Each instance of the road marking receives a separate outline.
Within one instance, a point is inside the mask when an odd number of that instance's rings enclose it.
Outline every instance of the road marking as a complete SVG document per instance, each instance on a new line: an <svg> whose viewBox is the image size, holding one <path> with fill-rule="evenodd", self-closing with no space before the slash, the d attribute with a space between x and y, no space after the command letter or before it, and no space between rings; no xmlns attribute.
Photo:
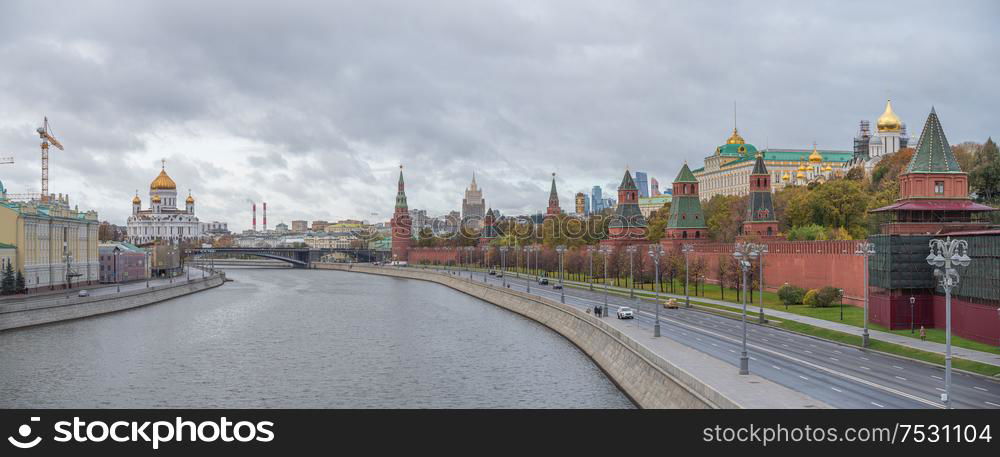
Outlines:
<svg viewBox="0 0 1000 457"><path fill-rule="evenodd" d="M866 370L870 370L871 369L865 366L861 366L859 367Z"/></svg>
<svg viewBox="0 0 1000 457"><path fill-rule="evenodd" d="M789 347L787 344L782 343L781 345L784 347L787 347L785 348Z"/></svg>
<svg viewBox="0 0 1000 457"><path fill-rule="evenodd" d="M754 361L756 361L758 360L754 357L750 356L749 358Z"/></svg>
<svg viewBox="0 0 1000 457"><path fill-rule="evenodd" d="M931 377L939 380L942 380L942 378L934 375L931 375Z"/></svg>
<svg viewBox="0 0 1000 457"><path fill-rule="evenodd" d="M894 368L901 370L905 369L904 368L899 366L893 365Z"/></svg>
<svg viewBox="0 0 1000 457"><path fill-rule="evenodd" d="M844 353L838 350L834 350L834 352L839 354L843 354Z"/></svg>
<svg viewBox="0 0 1000 457"><path fill-rule="evenodd" d="M736 351L731 349L729 349L729 352L734 353L736 353Z"/></svg>
<svg viewBox="0 0 1000 457"><path fill-rule="evenodd" d="M812 351L806 350L803 351L806 353L812 354Z"/></svg>
<svg viewBox="0 0 1000 457"><path fill-rule="evenodd" d="M811 347L816 348L818 347L814 344L810 344Z"/></svg>
<svg viewBox="0 0 1000 457"><path fill-rule="evenodd" d="M808 380L808 378L804 376L800 375L799 376L800 378L804 380Z"/></svg>
<svg viewBox="0 0 1000 457"><path fill-rule="evenodd" d="M770 341L766 338L762 338L762 341L768 342Z"/></svg>
<svg viewBox="0 0 1000 457"><path fill-rule="evenodd" d="M775 365L772 365L773 368L777 370L781 370L781 368Z"/></svg>
<svg viewBox="0 0 1000 457"><path fill-rule="evenodd" d="M993 403L988 401L985 402L985 403L992 406L996 407L1000 407L1000 404Z"/></svg>
<svg viewBox="0 0 1000 457"><path fill-rule="evenodd" d="M903 377L898 376L894 376L895 378L903 381L907 381L907 379Z"/></svg>
<svg viewBox="0 0 1000 457"><path fill-rule="evenodd" d="M714 343L710 343L711 345L715 347L719 347L718 344Z"/></svg>
<svg viewBox="0 0 1000 457"><path fill-rule="evenodd" d="M942 392L945 392L945 389L941 388L936 388L934 389L938 390Z"/></svg>
<svg viewBox="0 0 1000 457"><path fill-rule="evenodd" d="M831 389L837 392L842 393L843 393L843 391L835 387L831 387Z"/></svg>
<svg viewBox="0 0 1000 457"><path fill-rule="evenodd" d="M868 361L871 360L865 357L860 357L861 359L865 361Z"/></svg>
<svg viewBox="0 0 1000 457"><path fill-rule="evenodd" d="M988 392L988 390L987 389L976 386L973 386L973 388L984 392Z"/></svg>
<svg viewBox="0 0 1000 457"><path fill-rule="evenodd" d="M834 357L828 357L832 360L834 361L838 361L840 360Z"/></svg>
<svg viewBox="0 0 1000 457"><path fill-rule="evenodd" d="M874 402L871 402L871 404L881 408L884 408L884 405L879 404Z"/></svg>

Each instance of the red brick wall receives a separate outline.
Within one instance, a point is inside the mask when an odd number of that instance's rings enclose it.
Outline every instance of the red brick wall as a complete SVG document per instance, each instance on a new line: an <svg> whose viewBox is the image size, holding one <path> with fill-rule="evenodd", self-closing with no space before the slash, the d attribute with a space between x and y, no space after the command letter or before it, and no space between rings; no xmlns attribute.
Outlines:
<svg viewBox="0 0 1000 457"><path fill-rule="evenodd" d="M448 262L457 263L459 251L452 248L410 248L408 255L408 263L415 264L420 264L426 262L444 264Z"/></svg>
<svg viewBox="0 0 1000 457"><path fill-rule="evenodd" d="M996 305L992 305L972 303L952 297L952 330L955 335L992 345L1000 345L1000 314ZM934 327L939 328L946 328L946 296L936 294L933 298L933 311Z"/></svg>
<svg viewBox="0 0 1000 457"><path fill-rule="evenodd" d="M786 283L807 289L817 289L827 285L844 289L845 303L863 307L864 281L864 264L863 257L854 255L858 241L766 241L769 253L765 255L764 280L766 290L775 291L782 285ZM718 281L718 267L720 255L732 256L733 243L693 243L696 248L690 260L700 257L704 258L707 264L706 278L713 283ZM668 243L672 249L674 244L678 243Z"/></svg>

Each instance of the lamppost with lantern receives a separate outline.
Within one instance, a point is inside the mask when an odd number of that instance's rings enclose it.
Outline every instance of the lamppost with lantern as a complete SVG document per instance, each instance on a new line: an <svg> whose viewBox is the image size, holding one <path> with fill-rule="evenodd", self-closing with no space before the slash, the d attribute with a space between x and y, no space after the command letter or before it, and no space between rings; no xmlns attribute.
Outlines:
<svg viewBox="0 0 1000 457"><path fill-rule="evenodd" d="M588 280L589 286L589 290L593 292L593 256L596 249L594 246L587 246L587 252L589 256L589 276Z"/></svg>
<svg viewBox="0 0 1000 457"><path fill-rule="evenodd" d="M609 246L604 246L599 249L602 255L604 262L604 275L603 279L604 285L604 304L602 309L602 313L603 317L607 317L608 315L608 258L612 250Z"/></svg>
<svg viewBox="0 0 1000 457"><path fill-rule="evenodd" d="M764 304L763 300L764 286L764 281L763 277L764 271L764 258L766 253L768 253L768 246L765 244L755 244L759 257L759 268L760 270L758 279L759 285L759 323L767 323L764 313Z"/></svg>
<svg viewBox="0 0 1000 457"><path fill-rule="evenodd" d="M480 247L483 252L483 282L485 283L487 282L488 268L487 262L489 247L488 245L484 245Z"/></svg>
<svg viewBox="0 0 1000 457"><path fill-rule="evenodd" d="M530 271L531 271L530 265L531 256L531 252L535 249L531 246L524 246L523 250L525 254L525 258L526 278L525 276L526 284L526 290L530 295L531 289L531 284L532 280Z"/></svg>
<svg viewBox="0 0 1000 457"><path fill-rule="evenodd" d="M563 256L566 250L566 245L557 245L556 249L559 259L559 269L560 275L559 279L560 289L560 299L561 303L565 303L565 297L563 275Z"/></svg>
<svg viewBox="0 0 1000 457"><path fill-rule="evenodd" d="M911 295L909 299L911 315L911 335L914 334L915 318L914 320L915 302L916 300L914 296Z"/></svg>
<svg viewBox="0 0 1000 457"><path fill-rule="evenodd" d="M869 347L868 317L869 315L869 280L868 276L869 268L869 258L876 253L875 248L873 243L865 241L858 243L855 255L863 256L864 260L864 326L862 338L863 347Z"/></svg>
<svg viewBox="0 0 1000 457"><path fill-rule="evenodd" d="M749 375L749 361L747 349L747 323L746 319L747 313L748 273L752 266L751 261L757 258L759 254L756 246L751 243L737 243L734 247L733 257L738 261L743 275L743 286L742 303L743 307L742 320L743 331L742 342L742 350L740 358L740 364L739 375Z"/></svg>
<svg viewBox="0 0 1000 457"><path fill-rule="evenodd" d="M689 288L689 253L694 252L694 244L683 244L681 250L685 259L685 285L686 307L689 308L691 307L690 301Z"/></svg>
<svg viewBox="0 0 1000 457"><path fill-rule="evenodd" d="M654 303L655 313L654 330L653 337L661 337L661 331L659 313L660 307L658 290L659 276L659 269L658 269L660 258L666 253L658 243L654 245L650 245L648 252L654 263L654 285L655 299Z"/></svg>
<svg viewBox="0 0 1000 457"><path fill-rule="evenodd" d="M502 287L506 288L506 284L505 265L505 254L509 248L506 246L499 247L501 258L501 271Z"/></svg>
<svg viewBox="0 0 1000 457"><path fill-rule="evenodd" d="M633 257L638 248L634 245L630 245L625 249L629 254L630 265L629 288L630 296L629 294L630 299L634 299L634 285L633 262Z"/></svg>
<svg viewBox="0 0 1000 457"><path fill-rule="evenodd" d="M951 408L951 399L950 395L952 366L951 359L951 291L959 284L960 278L956 266L966 267L972 262L968 254L968 243L964 240L953 240L949 237L944 240L938 239L929 240L930 253L926 258L927 263L934 267L934 274L945 291L946 299L946 344L945 367L945 392L940 396L946 408Z"/></svg>

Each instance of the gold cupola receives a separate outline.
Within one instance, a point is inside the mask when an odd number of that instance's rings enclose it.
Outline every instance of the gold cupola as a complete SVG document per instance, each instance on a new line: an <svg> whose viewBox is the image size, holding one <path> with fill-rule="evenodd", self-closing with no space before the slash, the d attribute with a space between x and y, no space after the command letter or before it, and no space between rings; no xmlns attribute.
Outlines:
<svg viewBox="0 0 1000 457"><path fill-rule="evenodd" d="M165 169L165 159L161 165L161 171L158 176L154 179L150 185L150 190L176 190L176 183L166 174Z"/></svg>
<svg viewBox="0 0 1000 457"><path fill-rule="evenodd" d="M815 145L814 144L814 148L812 152L809 156L809 161L811 162L818 163L823 161L823 157L821 153L819 153L819 152Z"/></svg>
<svg viewBox="0 0 1000 457"><path fill-rule="evenodd" d="M141 200L137 193L132 200L132 204L134 205L138 205L141 204Z"/></svg>
<svg viewBox="0 0 1000 457"><path fill-rule="evenodd" d="M161 198L159 195L155 195L151 198L151 202L154 203L159 203L161 202Z"/></svg>
<svg viewBox="0 0 1000 457"><path fill-rule="evenodd" d="M734 127L733 133L727 140L726 144L745 144L744 138L739 134L737 129Z"/></svg>
<svg viewBox="0 0 1000 457"><path fill-rule="evenodd" d="M194 204L195 202L195 201L192 195L191 196L190 192L185 201L186 201L187 204Z"/></svg>
<svg viewBox="0 0 1000 457"><path fill-rule="evenodd" d="M784 181L789 181L790 179L790 175L788 171L785 171L783 174L781 179Z"/></svg>
<svg viewBox="0 0 1000 457"><path fill-rule="evenodd" d="M901 131L902 123L899 117L894 112L891 104L891 100L887 100L887 102L884 113L878 118L876 124L878 132L897 132Z"/></svg>

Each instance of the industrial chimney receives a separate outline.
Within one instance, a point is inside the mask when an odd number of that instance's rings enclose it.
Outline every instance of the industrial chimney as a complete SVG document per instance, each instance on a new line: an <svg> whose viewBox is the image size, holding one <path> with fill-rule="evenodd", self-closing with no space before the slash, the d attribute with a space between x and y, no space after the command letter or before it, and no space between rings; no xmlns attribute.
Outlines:
<svg viewBox="0 0 1000 457"><path fill-rule="evenodd" d="M256 204L252 202L252 215L253 213L252 220L252 232L256 234Z"/></svg>
<svg viewBox="0 0 1000 457"><path fill-rule="evenodd" d="M267 203L263 201L263 230L266 234L267 228Z"/></svg>

